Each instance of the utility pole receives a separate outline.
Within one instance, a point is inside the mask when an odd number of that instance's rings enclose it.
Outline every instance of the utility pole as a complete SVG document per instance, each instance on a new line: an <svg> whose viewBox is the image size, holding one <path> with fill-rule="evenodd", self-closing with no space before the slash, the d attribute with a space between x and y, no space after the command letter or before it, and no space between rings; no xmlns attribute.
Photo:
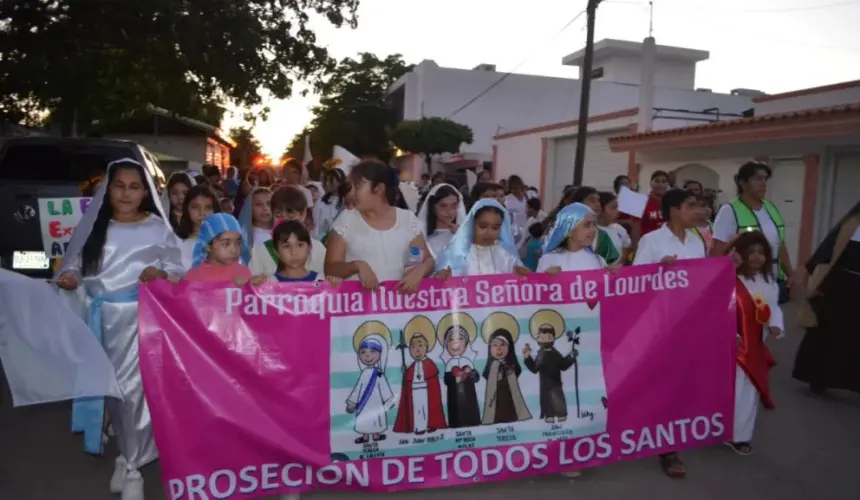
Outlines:
<svg viewBox="0 0 860 500"><path fill-rule="evenodd" d="M584 58L581 71L581 88L577 140L575 157L573 186L581 186L583 177L589 113L590 89L592 77L594 42L595 20L597 7L601 0L588 0L586 11L587 17L587 35Z"/></svg>

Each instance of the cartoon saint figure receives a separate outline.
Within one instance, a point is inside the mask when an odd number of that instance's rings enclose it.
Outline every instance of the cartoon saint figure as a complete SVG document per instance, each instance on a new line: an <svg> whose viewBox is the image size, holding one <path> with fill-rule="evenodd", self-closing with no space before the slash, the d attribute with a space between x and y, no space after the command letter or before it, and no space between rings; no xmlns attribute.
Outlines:
<svg viewBox="0 0 860 500"><path fill-rule="evenodd" d="M430 319L425 316L414 316L401 332L401 345L397 348L408 349L413 362L408 368L404 365L404 374L398 411L393 432L402 433L413 433L420 435L426 432L431 433L438 429L446 428L446 424L441 395L441 387L439 379L440 372L435 362L427 358L428 353L434 348L436 343L435 328Z"/></svg>
<svg viewBox="0 0 860 500"><path fill-rule="evenodd" d="M436 332L443 348L442 360L445 365L445 371L443 379L447 389L448 428L472 427L481 425L480 411L475 386L481 377L474 367L474 360L477 354L472 347L477 333L477 326L473 318L466 313L454 312L443 317L438 324Z"/></svg>
<svg viewBox="0 0 860 500"><path fill-rule="evenodd" d="M536 357L532 358L531 346L527 343L523 350L524 364L532 373L539 374L539 385L541 412L540 417L548 423L559 422L564 422L568 416L566 400L563 389L561 374L575 364L577 352L573 347L570 353L564 357L554 346L555 341L564 333L564 320L558 312L551 310L540 310L533 315L530 321L531 336L537 341L539 349Z"/></svg>
<svg viewBox="0 0 860 500"><path fill-rule="evenodd" d="M529 420L532 416L526 404L518 383L518 378L522 371L514 349L519 333L518 321L508 313L497 312L490 315L482 324L482 335L488 346L488 362L483 373L486 383L486 389L482 424L488 425Z"/></svg>
<svg viewBox="0 0 860 500"><path fill-rule="evenodd" d="M353 339L361 374L346 402L346 412L355 414L354 430L361 435L355 440L355 444L363 444L372 441L383 441L388 425L386 411L393 407L394 397L385 373L388 351L391 340L391 333L385 325L378 321L367 321L358 328Z"/></svg>

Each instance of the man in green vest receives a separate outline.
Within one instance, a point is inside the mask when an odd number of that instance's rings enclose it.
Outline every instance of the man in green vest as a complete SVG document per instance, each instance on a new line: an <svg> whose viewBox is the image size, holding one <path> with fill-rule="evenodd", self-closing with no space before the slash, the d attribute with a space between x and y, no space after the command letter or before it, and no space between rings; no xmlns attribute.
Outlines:
<svg viewBox="0 0 860 500"><path fill-rule="evenodd" d="M741 166L735 178L739 196L719 209L714 226L714 243L712 254L723 255L728 251L728 244L736 234L744 231L757 230L762 231L771 245L776 268L774 270L782 289L787 290L793 280L793 269L785 241L785 223L779 211L774 204L766 199L767 183L772 174L770 167L762 162L750 161Z"/></svg>

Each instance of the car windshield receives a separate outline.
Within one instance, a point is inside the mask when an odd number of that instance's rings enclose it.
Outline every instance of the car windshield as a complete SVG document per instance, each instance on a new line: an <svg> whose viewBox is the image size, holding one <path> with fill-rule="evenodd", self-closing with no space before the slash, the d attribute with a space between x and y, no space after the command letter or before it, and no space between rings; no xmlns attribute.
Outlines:
<svg viewBox="0 0 860 500"><path fill-rule="evenodd" d="M5 154L0 162L0 181L9 182L83 182L97 175L103 175L109 162L131 155L130 150L121 146L99 145L80 143L67 145L49 144L9 144Z"/></svg>

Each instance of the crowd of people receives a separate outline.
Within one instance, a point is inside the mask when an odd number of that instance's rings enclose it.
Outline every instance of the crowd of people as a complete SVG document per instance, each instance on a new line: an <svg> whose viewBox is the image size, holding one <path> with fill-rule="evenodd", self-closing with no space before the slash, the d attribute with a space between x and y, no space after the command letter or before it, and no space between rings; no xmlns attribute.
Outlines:
<svg viewBox="0 0 860 500"><path fill-rule="evenodd" d="M292 159L279 169L255 168L241 175L232 167L222 179L220 172L180 172L171 176L161 196L145 168L131 158L113 162L72 238L56 280L66 299L86 305L90 324L115 367L124 400L108 399L105 408L84 400L75 403L73 428L84 433L87 452L102 453L105 435L114 435L120 452L109 488L126 500L143 500L143 480L138 469L157 458L137 360L137 284L159 279L234 282L239 285L284 282L357 280L369 290L386 281L396 281L402 293L412 293L426 280L471 275L550 273L604 269L615 273L624 265L673 264L679 260L731 255L737 264L738 344L734 433L726 443L741 456L750 454L758 405L773 407L768 388L768 372L773 363L764 339L783 337L785 326L779 298L801 278L795 275L785 244L785 226L775 207L765 199L770 170L765 163L750 162L741 166L736 177L739 197L715 211L715 195L693 180L678 188L668 173L660 171L651 174L649 200L642 217L631 217L618 211L617 195L622 186L632 187L631 179L619 175L611 192L584 186L567 186L554 209L545 212L537 189L526 186L518 175L495 181L490 171L479 172L472 189L447 183L441 174L425 177L414 187L397 169L372 159L322 169L319 181L309 182L302 164ZM860 287L860 208L859 203L822 245L808 266L815 280L810 289L810 331L799 355L795 374L820 392L832 387L860 391L860 375L852 361L860 352L857 338L848 338L848 306ZM677 452L659 456L666 475L681 479L687 472Z"/></svg>

